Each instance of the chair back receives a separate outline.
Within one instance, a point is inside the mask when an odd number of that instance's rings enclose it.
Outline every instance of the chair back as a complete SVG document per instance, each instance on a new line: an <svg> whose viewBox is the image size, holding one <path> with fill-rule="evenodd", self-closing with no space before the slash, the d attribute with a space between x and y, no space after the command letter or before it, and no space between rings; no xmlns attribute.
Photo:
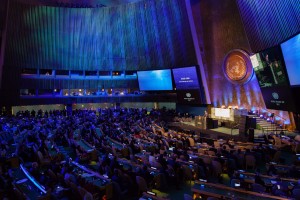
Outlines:
<svg viewBox="0 0 300 200"><path fill-rule="evenodd" d="M183 175L186 181L187 180L192 180L193 178L193 174L191 168L187 167L189 166L184 165L182 166L183 170Z"/></svg>
<svg viewBox="0 0 300 200"><path fill-rule="evenodd" d="M236 187L236 183L240 183L240 180L238 179L232 179L230 183L230 186L234 188Z"/></svg>
<svg viewBox="0 0 300 200"><path fill-rule="evenodd" d="M184 194L184 200L193 200L192 196L188 194Z"/></svg>
<svg viewBox="0 0 300 200"><path fill-rule="evenodd" d="M160 150L160 154L164 154L165 150L161 149Z"/></svg>
<svg viewBox="0 0 300 200"><path fill-rule="evenodd" d="M147 190L147 184L144 178L140 176L136 176L136 181L138 185L139 189L139 191L144 192L148 191Z"/></svg>
<svg viewBox="0 0 300 200"><path fill-rule="evenodd" d="M195 142L194 139L189 137L188 139L189 141L190 146L193 147L195 146Z"/></svg>
<svg viewBox="0 0 300 200"><path fill-rule="evenodd" d="M214 174L217 175L221 174L222 172L222 166L220 162L213 160L211 163L212 169Z"/></svg>
<svg viewBox="0 0 300 200"><path fill-rule="evenodd" d="M94 199L93 195L89 192L85 192L87 193L85 194L83 199L86 200L94 200Z"/></svg>
<svg viewBox="0 0 300 200"><path fill-rule="evenodd" d="M207 155L214 156L216 155L214 151L208 151L207 153L209 154Z"/></svg>
<svg viewBox="0 0 300 200"><path fill-rule="evenodd" d="M273 161L274 162L279 163L280 162L281 152L282 151L278 151L274 154Z"/></svg>
<svg viewBox="0 0 300 200"><path fill-rule="evenodd" d="M151 161L153 162L150 162L150 164L153 168L154 167L158 169L161 169L162 167L162 166L159 162L155 161Z"/></svg>
<svg viewBox="0 0 300 200"><path fill-rule="evenodd" d="M120 200L122 196L122 192L119 184L118 183L113 181L112 183L113 187L113 199L118 200Z"/></svg>
<svg viewBox="0 0 300 200"><path fill-rule="evenodd" d="M41 152L39 151L37 151L37 153L39 161L43 161L44 158Z"/></svg>
<svg viewBox="0 0 300 200"><path fill-rule="evenodd" d="M208 197L207 200L220 200L218 198L214 197Z"/></svg>
<svg viewBox="0 0 300 200"><path fill-rule="evenodd" d="M210 165L212 161L213 160L209 157L205 157L204 156L203 161L206 165Z"/></svg>
<svg viewBox="0 0 300 200"><path fill-rule="evenodd" d="M248 167L256 168L255 167L256 163L256 159L255 159L254 155L246 155L245 158L246 169L248 169Z"/></svg>
<svg viewBox="0 0 300 200"><path fill-rule="evenodd" d="M168 186L165 174L161 173L158 174L158 175L154 177L153 181L155 185L155 188L159 190L163 190L166 189L167 185Z"/></svg>
<svg viewBox="0 0 300 200"><path fill-rule="evenodd" d="M87 190L80 186L78 186L77 189L82 199L83 197L84 199L84 197L87 192Z"/></svg>
<svg viewBox="0 0 300 200"><path fill-rule="evenodd" d="M295 136L294 140L295 140L299 142L300 142L300 135L298 134L299 135Z"/></svg>
<svg viewBox="0 0 300 200"><path fill-rule="evenodd" d="M265 192L266 188L265 190L265 187L260 184L254 183L252 185L252 190L255 192L260 192L258 193Z"/></svg>
<svg viewBox="0 0 300 200"><path fill-rule="evenodd" d="M296 199L300 199L300 189L293 189L292 193L292 197Z"/></svg>
<svg viewBox="0 0 300 200"><path fill-rule="evenodd" d="M50 169L48 169L48 173L49 175L52 180L53 181L57 181L58 179L54 172Z"/></svg>

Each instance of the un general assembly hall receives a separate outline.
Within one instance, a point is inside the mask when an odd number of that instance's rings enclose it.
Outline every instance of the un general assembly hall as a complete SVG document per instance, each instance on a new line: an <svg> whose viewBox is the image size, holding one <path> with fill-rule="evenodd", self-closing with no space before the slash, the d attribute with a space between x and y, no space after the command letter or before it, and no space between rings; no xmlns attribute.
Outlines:
<svg viewBox="0 0 300 200"><path fill-rule="evenodd" d="M0 0L0 199L7 200L214 200L220 199L245 200L300 200L300 0Z"/></svg>

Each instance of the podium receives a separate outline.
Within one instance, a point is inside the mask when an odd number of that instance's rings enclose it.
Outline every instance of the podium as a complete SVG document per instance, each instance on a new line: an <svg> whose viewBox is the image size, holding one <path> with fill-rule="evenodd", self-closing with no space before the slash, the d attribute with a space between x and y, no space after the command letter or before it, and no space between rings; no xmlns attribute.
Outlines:
<svg viewBox="0 0 300 200"><path fill-rule="evenodd" d="M218 120L212 118L208 118L206 119L207 125L207 129L211 129L218 128Z"/></svg>
<svg viewBox="0 0 300 200"><path fill-rule="evenodd" d="M195 126L200 128L201 129L206 129L206 126L207 122L206 121L207 117L203 116L198 116L196 117L195 118Z"/></svg>
<svg viewBox="0 0 300 200"><path fill-rule="evenodd" d="M252 142L253 144L254 140L254 129L253 128L249 128L248 131L249 135L248 133L248 142Z"/></svg>

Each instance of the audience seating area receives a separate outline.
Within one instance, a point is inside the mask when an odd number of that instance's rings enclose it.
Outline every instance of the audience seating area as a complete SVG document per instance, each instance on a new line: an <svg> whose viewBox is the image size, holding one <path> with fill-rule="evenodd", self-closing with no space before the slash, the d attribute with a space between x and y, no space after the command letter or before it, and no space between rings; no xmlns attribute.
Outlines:
<svg viewBox="0 0 300 200"><path fill-rule="evenodd" d="M204 138L194 132L172 129L167 125L179 116L172 110L153 110L118 108L120 109L75 110L70 117L63 111L40 112L36 115L29 112L21 112L13 116L2 116L0 120L1 155L0 170L0 198L15 199L144 199L172 199L172 193L188 186L189 190L183 190L179 199L299 199L300 157L298 150L299 140L269 133L264 143L247 143L231 140L212 140Z"/></svg>

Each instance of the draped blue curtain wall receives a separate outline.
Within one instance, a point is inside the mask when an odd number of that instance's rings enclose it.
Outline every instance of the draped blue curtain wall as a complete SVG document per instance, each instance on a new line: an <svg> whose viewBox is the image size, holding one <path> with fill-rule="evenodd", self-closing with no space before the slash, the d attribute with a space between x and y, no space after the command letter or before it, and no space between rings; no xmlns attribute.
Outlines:
<svg viewBox="0 0 300 200"><path fill-rule="evenodd" d="M197 63L187 15L184 0L148 0L135 3L120 6L97 8L73 8L38 6L23 4L12 0L9 12L9 19L6 50L5 65L26 68L54 69L67 70L140 70L170 68L178 66L185 66L198 64Z"/></svg>

